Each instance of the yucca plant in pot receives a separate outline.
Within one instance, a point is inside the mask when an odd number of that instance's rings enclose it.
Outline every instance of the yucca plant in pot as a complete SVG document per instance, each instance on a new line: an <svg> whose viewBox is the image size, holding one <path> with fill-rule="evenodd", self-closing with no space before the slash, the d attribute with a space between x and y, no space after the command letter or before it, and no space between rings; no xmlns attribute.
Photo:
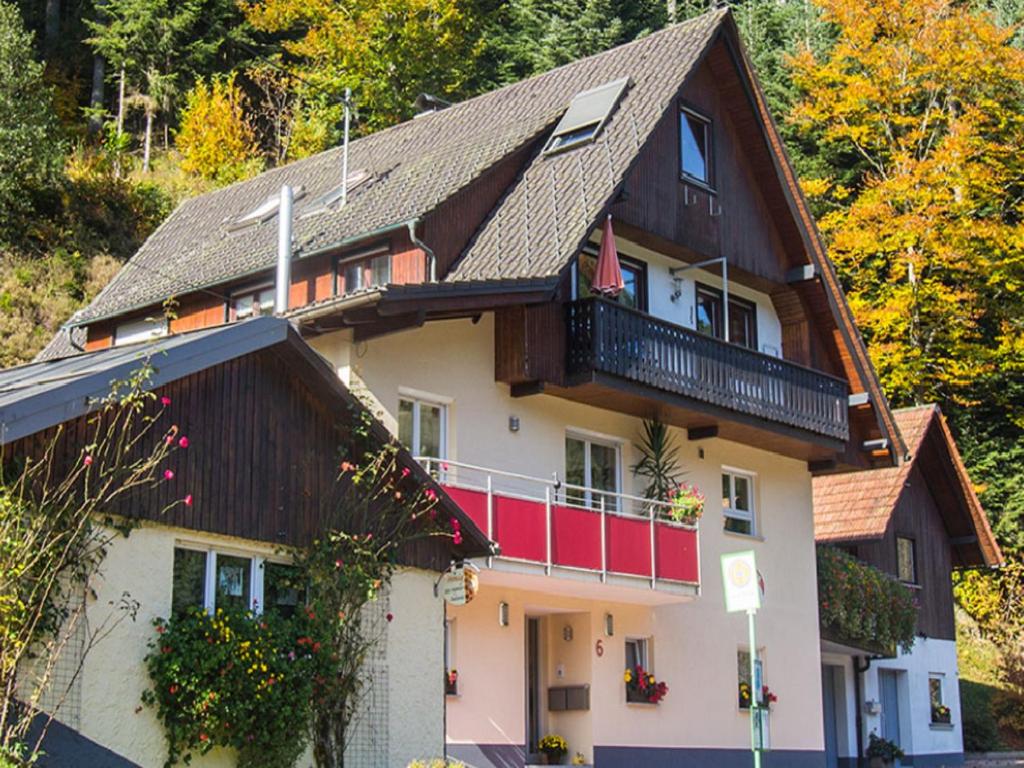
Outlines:
<svg viewBox="0 0 1024 768"><path fill-rule="evenodd" d="M644 491L644 498L663 501L669 499L671 495L679 486L678 446L666 425L656 420L644 420L637 447L642 457L632 467L633 476L644 477L648 483Z"/></svg>

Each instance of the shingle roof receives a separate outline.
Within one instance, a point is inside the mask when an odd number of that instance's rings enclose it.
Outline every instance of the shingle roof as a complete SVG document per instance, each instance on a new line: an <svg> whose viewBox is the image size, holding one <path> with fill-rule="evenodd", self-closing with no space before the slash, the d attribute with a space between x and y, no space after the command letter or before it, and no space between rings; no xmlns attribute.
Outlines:
<svg viewBox="0 0 1024 768"><path fill-rule="evenodd" d="M944 449L944 470L953 476L961 492L962 507L977 535L979 549L986 564L995 565L1003 559L991 530L988 520L974 491L952 435L938 406L926 405L892 411L909 453L909 459L899 466L835 475L816 477L813 482L815 537L818 542L840 542L877 539L884 536L891 516L908 481L930 431L935 430Z"/></svg>
<svg viewBox="0 0 1024 768"><path fill-rule="evenodd" d="M346 207L304 217L312 203L341 184L341 149L337 148L182 203L93 302L71 320L78 325L163 301L166 297L217 284L271 267L276 257L277 220L229 231L226 223L250 212L287 184L304 189L303 198L296 202L294 236L299 257L425 215L510 153L535 141L556 123L575 93L627 75L633 82L596 143L551 157L536 153L447 280L451 281L548 276L561 269L624 175L639 148L728 13L718 9L642 39L353 141L350 145L350 171L367 170L372 178L351 192Z"/></svg>

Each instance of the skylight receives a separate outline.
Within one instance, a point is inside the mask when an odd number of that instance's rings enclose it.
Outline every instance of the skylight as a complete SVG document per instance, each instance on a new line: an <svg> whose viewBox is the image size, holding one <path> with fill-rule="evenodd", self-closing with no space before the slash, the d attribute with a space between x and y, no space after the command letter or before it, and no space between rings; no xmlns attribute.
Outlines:
<svg viewBox="0 0 1024 768"><path fill-rule="evenodd" d="M332 207L342 200L343 192L343 186L339 185L338 187L316 199L310 203L308 212L302 215L314 215ZM365 169L360 169L353 172L349 173L347 180L347 192L351 192L356 188L363 184L371 178L369 171Z"/></svg>
<svg viewBox="0 0 1024 768"><path fill-rule="evenodd" d="M280 201L280 193L278 192L268 197L259 205L244 215L227 222L230 230L245 227L253 224L267 222L276 215ZM304 196L304 188L300 186L293 190L293 199L297 200Z"/></svg>
<svg viewBox="0 0 1024 768"><path fill-rule="evenodd" d="M569 149L594 140L600 132L618 103L629 83L629 78L623 78L576 94L555 129L544 150L544 154L551 154Z"/></svg>

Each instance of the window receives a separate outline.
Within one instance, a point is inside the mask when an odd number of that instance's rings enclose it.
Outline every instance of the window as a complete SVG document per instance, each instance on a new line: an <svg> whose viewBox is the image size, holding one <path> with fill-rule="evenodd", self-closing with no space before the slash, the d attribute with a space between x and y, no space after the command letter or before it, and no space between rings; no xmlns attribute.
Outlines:
<svg viewBox="0 0 1024 768"><path fill-rule="evenodd" d="M897 560L898 578L905 583L917 584L917 579L915 549L915 543L913 539L906 537L897 536L896 540L897 548Z"/></svg>
<svg viewBox="0 0 1024 768"><path fill-rule="evenodd" d="M240 320L273 312L275 301L275 290L273 286L262 287L250 289L232 296L227 317L229 321Z"/></svg>
<svg viewBox="0 0 1024 768"><path fill-rule="evenodd" d="M380 246L357 254L347 256L338 262L336 270L336 291L339 296L359 290L386 285L391 281L391 257L388 246Z"/></svg>
<svg viewBox="0 0 1024 768"><path fill-rule="evenodd" d="M635 670L638 666L647 672L651 672L649 656L648 654L649 642L647 638L627 638L625 641L625 659L626 669Z"/></svg>
<svg viewBox="0 0 1024 768"><path fill-rule="evenodd" d="M711 124L710 120L682 107L680 111L680 154L682 179L689 181L695 181L707 186L711 186Z"/></svg>
<svg viewBox="0 0 1024 768"><path fill-rule="evenodd" d="M168 335L168 326L166 318L142 318L118 325L115 330L114 339L114 346L150 341Z"/></svg>
<svg viewBox="0 0 1024 768"><path fill-rule="evenodd" d="M266 608L287 617L293 614L300 602L300 589L296 581L296 570L290 565L267 561L260 557L253 557L188 547L175 547L174 554L172 589L172 613L177 615L191 607L201 607L210 612L220 608L233 608L261 612Z"/></svg>
<svg viewBox="0 0 1024 768"><path fill-rule="evenodd" d="M951 721L951 713L949 708L944 701L944 687L945 675L938 673L931 673L929 676L929 694L930 700L931 722L935 724L949 724Z"/></svg>
<svg viewBox="0 0 1024 768"><path fill-rule="evenodd" d="M555 129L544 150L544 154L551 154L578 146L595 139L615 108L629 83L628 78L623 78L576 94Z"/></svg>
<svg viewBox="0 0 1024 768"><path fill-rule="evenodd" d="M592 508L599 508L603 502L605 508L618 509L618 498L610 494L618 493L620 485L620 446L616 443L600 440L585 436L568 434L565 441L566 469L566 481L569 488L566 493L566 502ZM607 490L608 494L594 492Z"/></svg>
<svg viewBox="0 0 1024 768"><path fill-rule="evenodd" d="M416 456L435 458L446 458L446 406L437 402L402 396L399 401L398 427L399 433L399 441L412 453Z"/></svg>
<svg viewBox="0 0 1024 768"><path fill-rule="evenodd" d="M644 262L620 256L620 266L624 283L624 290L616 297L616 301L624 306L646 312L648 308L647 285L647 268ZM592 296L591 287L597 267L597 250L589 247L581 253L574 264L574 298L586 298Z"/></svg>
<svg viewBox="0 0 1024 768"><path fill-rule="evenodd" d="M280 192L275 192L249 211L233 219L225 219L229 232L252 225L269 221L277 215L280 202ZM293 201L298 201L306 195L303 186L293 187L292 193Z"/></svg>
<svg viewBox="0 0 1024 768"><path fill-rule="evenodd" d="M445 678L445 691L446 695L458 695L458 671L455 665L455 661L453 645L455 626L455 619L446 619L444 625L444 656Z"/></svg>
<svg viewBox="0 0 1024 768"><path fill-rule="evenodd" d="M724 295L722 291L697 283L696 288L696 330L720 339L724 339L724 313L723 309ZM729 295L729 342L757 350L756 305L751 302Z"/></svg>
<svg viewBox="0 0 1024 768"><path fill-rule="evenodd" d="M751 684L750 651L740 649L737 654L738 690L738 706L745 711L751 707L752 691L756 691L759 706L764 703L762 694L764 689L763 664L763 651L758 650L758 657L755 661L755 678L753 688Z"/></svg>
<svg viewBox="0 0 1024 768"><path fill-rule="evenodd" d="M755 535L755 520L753 500L754 478L749 475L732 472L722 472L722 504L724 519L724 530L747 535Z"/></svg>

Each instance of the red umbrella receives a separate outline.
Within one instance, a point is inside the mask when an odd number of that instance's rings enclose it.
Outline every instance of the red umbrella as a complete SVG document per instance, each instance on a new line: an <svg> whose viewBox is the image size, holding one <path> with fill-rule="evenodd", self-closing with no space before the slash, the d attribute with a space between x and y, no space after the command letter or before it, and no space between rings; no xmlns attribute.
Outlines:
<svg viewBox="0 0 1024 768"><path fill-rule="evenodd" d="M617 297L625 287L618 256L612 226L611 216L609 213L604 226L601 244L591 289L594 293L613 298Z"/></svg>

